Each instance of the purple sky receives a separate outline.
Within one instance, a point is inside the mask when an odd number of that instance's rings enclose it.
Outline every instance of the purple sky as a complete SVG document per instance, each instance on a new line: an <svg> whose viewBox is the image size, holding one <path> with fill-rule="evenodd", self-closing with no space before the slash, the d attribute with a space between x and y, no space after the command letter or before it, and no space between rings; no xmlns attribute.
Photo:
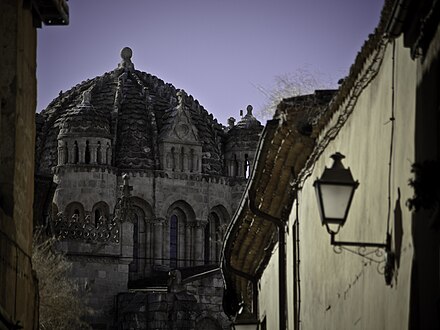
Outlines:
<svg viewBox="0 0 440 330"><path fill-rule="evenodd" d="M38 31L38 56L37 60L38 96L37 110L41 111L61 90L66 91L81 81L98 76L117 67L120 60L120 51L125 45L132 48L135 68L155 75L194 96L210 112L225 125L229 116L239 118L239 109L245 109L247 104L253 104L256 114L267 102L267 98L256 86L271 90L275 82L275 77L304 70L329 86L335 87L338 80L346 75L364 41L377 25L383 0L166 0L70 0L69 4L70 10L70 25L66 27L44 27Z"/></svg>

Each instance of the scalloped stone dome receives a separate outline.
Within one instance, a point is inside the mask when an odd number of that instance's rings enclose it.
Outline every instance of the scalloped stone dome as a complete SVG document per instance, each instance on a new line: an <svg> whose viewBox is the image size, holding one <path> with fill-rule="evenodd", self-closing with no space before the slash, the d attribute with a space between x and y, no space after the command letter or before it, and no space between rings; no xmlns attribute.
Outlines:
<svg viewBox="0 0 440 330"><path fill-rule="evenodd" d="M174 122L180 113L184 113L190 126L196 127L193 131L202 148L202 160L201 169L202 173L220 175L224 173L222 149L225 137L224 127L193 98L182 91L178 96L179 90L172 85L152 75L135 69L131 60L132 52L127 46L121 52L122 60L117 68L100 76L84 81L65 92L61 92L37 117L37 147L36 151L37 171L41 173L50 173L57 164L57 139L64 136L99 137L109 137L113 145L113 155L112 166L125 169L160 169L159 146L160 138L168 131L176 129ZM183 128L181 124L180 134Z"/></svg>

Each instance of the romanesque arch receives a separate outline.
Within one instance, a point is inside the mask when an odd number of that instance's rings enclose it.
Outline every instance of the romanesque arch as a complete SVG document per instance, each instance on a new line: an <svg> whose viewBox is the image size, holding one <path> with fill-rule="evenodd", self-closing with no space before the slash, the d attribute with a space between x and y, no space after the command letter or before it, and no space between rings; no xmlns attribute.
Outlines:
<svg viewBox="0 0 440 330"><path fill-rule="evenodd" d="M93 207L92 206L91 218L93 224L98 228L98 227L107 223L110 217L109 211L109 207L107 203L103 201L102 201L95 203Z"/></svg>
<svg viewBox="0 0 440 330"><path fill-rule="evenodd" d="M220 261L220 254L223 237L226 227L230 220L230 216L226 208L222 205L217 205L210 209L207 222L204 229L204 264L217 263Z"/></svg>
<svg viewBox="0 0 440 330"><path fill-rule="evenodd" d="M166 242L164 251L167 258L166 263L173 269L189 266L195 264L196 254L196 246L202 244L197 239L196 227L197 223L195 213L192 207L186 202L180 199L169 206L165 220L164 241Z"/></svg>
<svg viewBox="0 0 440 330"><path fill-rule="evenodd" d="M132 205L132 209L133 211L129 220L133 225L133 260L129 265L129 280L131 281L144 278L146 274L146 266L152 264L153 250L152 233L153 229L152 226L153 212L150 204L140 197L135 196L130 198Z"/></svg>
<svg viewBox="0 0 440 330"><path fill-rule="evenodd" d="M64 214L66 215L67 219L72 220L81 220L85 218L85 213L84 208L82 204L78 202L71 202L66 206Z"/></svg>

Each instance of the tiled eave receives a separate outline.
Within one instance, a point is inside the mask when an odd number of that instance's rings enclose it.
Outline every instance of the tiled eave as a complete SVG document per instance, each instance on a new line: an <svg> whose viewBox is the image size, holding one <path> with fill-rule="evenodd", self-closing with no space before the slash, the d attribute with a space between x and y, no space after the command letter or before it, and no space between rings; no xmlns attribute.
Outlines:
<svg viewBox="0 0 440 330"><path fill-rule="evenodd" d="M30 4L32 8L34 15L34 23L36 27L41 27L41 23L44 23L46 25L69 25L69 8L66 0L31 0L24 2Z"/></svg>
<svg viewBox="0 0 440 330"><path fill-rule="evenodd" d="M259 143L253 175L247 186L240 205L228 230L223 249L222 267L225 275L226 285L242 296L246 303L250 303L251 296L244 294L248 291L248 280L259 278L267 263L277 239L277 226L273 221L278 221L282 225L286 224L290 209L294 199L290 183L293 177L303 166L314 145L313 139L300 133L292 123L296 123L299 116L303 116L302 107L293 108L284 102L278 106L283 115L267 123ZM266 216L259 214L251 207L250 202L261 212L273 220L268 220Z"/></svg>

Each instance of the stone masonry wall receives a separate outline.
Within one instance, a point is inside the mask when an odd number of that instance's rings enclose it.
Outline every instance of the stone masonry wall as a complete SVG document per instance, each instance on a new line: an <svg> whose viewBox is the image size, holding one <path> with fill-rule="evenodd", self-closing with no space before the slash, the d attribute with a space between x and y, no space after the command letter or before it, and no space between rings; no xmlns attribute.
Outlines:
<svg viewBox="0 0 440 330"><path fill-rule="evenodd" d="M220 274L216 274L192 281L182 287L180 291L176 292L139 292L123 293L118 295L118 329L128 330L137 329L184 329L213 330L230 329L230 322L222 310L223 283Z"/></svg>
<svg viewBox="0 0 440 330"><path fill-rule="evenodd" d="M37 325L38 319L36 281L30 261L32 238L34 163L35 114L36 94L36 31L33 25L32 12L24 7L23 1L8 0L0 2L0 28L1 32L0 39L1 57L0 64L0 228L0 309L2 320L0 324L1 328L6 320L13 323L19 322L25 329L34 329Z"/></svg>

